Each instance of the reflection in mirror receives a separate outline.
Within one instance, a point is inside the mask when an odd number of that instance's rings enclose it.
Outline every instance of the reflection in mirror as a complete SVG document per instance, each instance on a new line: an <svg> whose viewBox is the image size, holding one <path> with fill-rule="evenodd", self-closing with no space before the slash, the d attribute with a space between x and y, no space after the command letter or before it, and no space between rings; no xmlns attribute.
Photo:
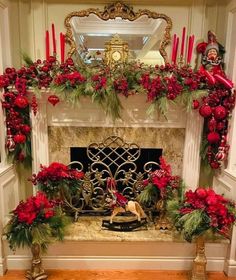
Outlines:
<svg viewBox="0 0 236 280"><path fill-rule="evenodd" d="M71 18L71 24L73 32L73 37L76 43L76 49L81 58L87 63L91 63L95 59L100 59L104 58L104 54L105 44L110 41L115 34L118 34L122 40L128 43L129 53L129 59L138 59L142 61L150 60L155 64L163 64L164 60L159 51L161 40L163 39L163 35L166 24L162 19L150 19L146 16L143 16L133 22L119 18L113 19L106 21L100 20L97 16L92 14L85 18L75 17Z"/></svg>
<svg viewBox="0 0 236 280"><path fill-rule="evenodd" d="M105 47L114 37L118 35L122 41L128 44L128 60L139 60L145 63L152 64L162 64L167 61L167 57L165 49L170 40L170 31L172 24L170 19L166 15L160 14L146 10L139 10L136 14L131 7L121 3L117 3L107 7L102 11L95 9L90 9L69 14L65 20L65 25L67 29L66 37L71 47L69 54L74 56L80 61L87 64L91 64L105 59L104 51L106 47ZM117 60L119 55L116 49L116 55L110 56Z"/></svg>

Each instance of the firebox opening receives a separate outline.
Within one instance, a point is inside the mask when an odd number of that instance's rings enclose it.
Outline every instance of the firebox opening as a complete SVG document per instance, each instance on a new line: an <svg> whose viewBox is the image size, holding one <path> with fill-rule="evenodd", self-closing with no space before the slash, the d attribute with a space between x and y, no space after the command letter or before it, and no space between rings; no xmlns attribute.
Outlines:
<svg viewBox="0 0 236 280"><path fill-rule="evenodd" d="M140 148L140 156L135 162L135 163L137 167L137 171L135 172L140 172L142 173L144 171L143 168L146 162L153 161L159 163L159 159L162 155L162 149L158 148ZM70 158L71 162L74 161L78 161L82 163L84 167L84 172L88 171L90 166L92 162L88 157L87 154L87 147L71 147L70 150ZM108 159L103 159L103 162L108 165L112 164L111 163L112 158L109 157ZM117 148L116 151L118 154L122 154L124 150L121 148ZM111 165L110 167L113 174L117 167L116 165ZM110 148L105 148L104 150L104 154L108 153L110 152ZM123 162L119 162L119 160L118 159L117 164L121 164ZM76 168L76 164L72 167Z"/></svg>

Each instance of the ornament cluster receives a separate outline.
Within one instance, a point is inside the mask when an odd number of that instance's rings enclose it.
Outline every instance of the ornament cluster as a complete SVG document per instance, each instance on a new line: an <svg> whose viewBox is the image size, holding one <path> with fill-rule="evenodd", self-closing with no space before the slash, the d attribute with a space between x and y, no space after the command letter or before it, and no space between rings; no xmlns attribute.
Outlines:
<svg viewBox="0 0 236 280"><path fill-rule="evenodd" d="M209 89L209 93L207 97L202 98L201 103L201 107L199 101L195 100L193 102L193 109L199 109L200 114L205 120L204 137L207 142L206 155L208 162L213 169L218 169L226 158L229 150L229 146L227 142L228 125L228 121L231 113L235 105L235 91L231 93L231 90L220 87L219 88L213 87L215 88Z"/></svg>

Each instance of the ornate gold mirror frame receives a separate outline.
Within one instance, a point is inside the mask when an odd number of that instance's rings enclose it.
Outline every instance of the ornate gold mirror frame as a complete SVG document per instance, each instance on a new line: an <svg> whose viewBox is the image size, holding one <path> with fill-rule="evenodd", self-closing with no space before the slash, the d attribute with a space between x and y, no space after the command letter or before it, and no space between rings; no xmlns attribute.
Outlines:
<svg viewBox="0 0 236 280"><path fill-rule="evenodd" d="M164 32L162 42L161 40L159 51L163 58L166 63L168 59L167 58L166 47L169 43L171 38L170 33L172 26L172 21L167 15L158 13L146 9L140 10L136 11L138 12L133 11L133 7L127 5L121 2L116 3L105 6L103 11L96 8L90 8L86 10L82 10L77 12L73 12L68 15L65 19L64 23L66 28L66 40L70 47L68 52L68 56L71 57L76 51L76 44L73 38L73 34L72 30L71 19L74 17L87 17L91 14L95 15L102 20L106 21L110 19L114 19L118 17L125 20L134 21L142 16L146 16L152 19L163 19L166 23L165 31Z"/></svg>

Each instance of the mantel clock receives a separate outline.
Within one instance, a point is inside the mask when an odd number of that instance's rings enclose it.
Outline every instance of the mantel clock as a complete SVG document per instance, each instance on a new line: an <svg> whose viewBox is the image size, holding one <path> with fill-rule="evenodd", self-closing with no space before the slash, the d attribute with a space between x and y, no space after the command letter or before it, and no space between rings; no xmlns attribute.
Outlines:
<svg viewBox="0 0 236 280"><path fill-rule="evenodd" d="M128 43L122 40L118 34L117 34L113 36L111 40L105 43L105 47L104 54L106 64L110 66L111 67L113 67L123 63L127 62L129 52Z"/></svg>

